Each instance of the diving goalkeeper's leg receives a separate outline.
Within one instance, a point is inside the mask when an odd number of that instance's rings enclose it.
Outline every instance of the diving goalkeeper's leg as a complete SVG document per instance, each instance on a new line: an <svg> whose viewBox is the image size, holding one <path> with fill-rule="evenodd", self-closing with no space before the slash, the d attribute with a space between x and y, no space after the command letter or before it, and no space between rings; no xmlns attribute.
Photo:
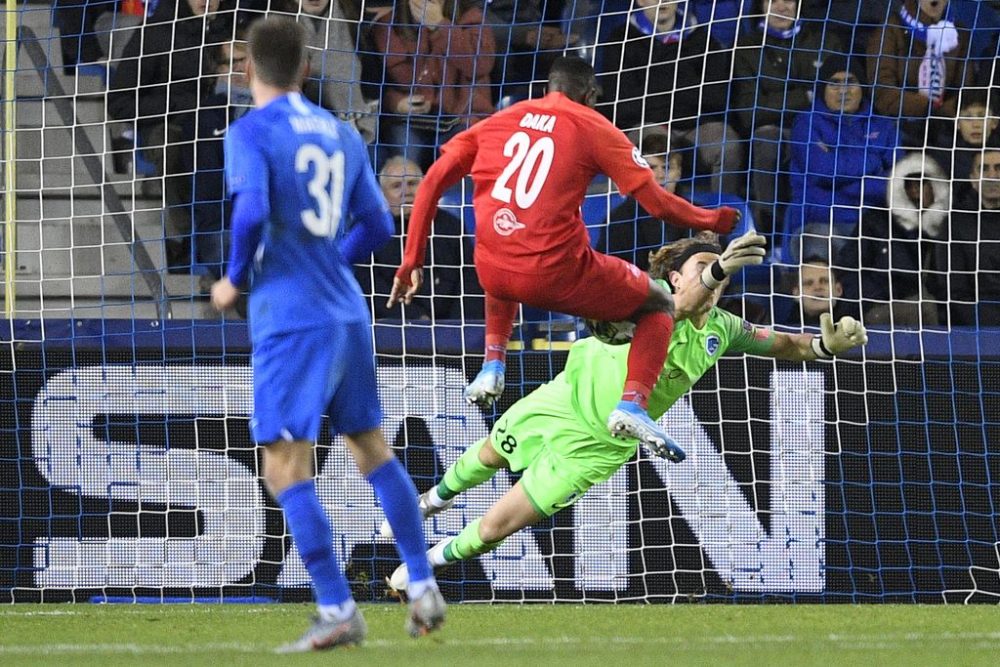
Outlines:
<svg viewBox="0 0 1000 667"><path fill-rule="evenodd" d="M498 501L492 506L484 516L469 523L457 536L446 539L434 545L428 552L428 557L433 567L441 567L460 560L470 559L493 550L500 546L507 537L524 528L537 522L545 516L535 506L527 494L522 483L518 482ZM405 591L409 582L409 574L406 564L401 564L389 579L389 586L396 591Z"/></svg>
<svg viewBox="0 0 1000 667"><path fill-rule="evenodd" d="M418 505L424 519L447 510L454 504L457 495L491 479L499 469L509 467L508 461L496 453L488 437L479 441L464 452L454 464L447 469L441 482L419 496ZM386 519L380 526L380 534L385 537L393 537L392 527Z"/></svg>

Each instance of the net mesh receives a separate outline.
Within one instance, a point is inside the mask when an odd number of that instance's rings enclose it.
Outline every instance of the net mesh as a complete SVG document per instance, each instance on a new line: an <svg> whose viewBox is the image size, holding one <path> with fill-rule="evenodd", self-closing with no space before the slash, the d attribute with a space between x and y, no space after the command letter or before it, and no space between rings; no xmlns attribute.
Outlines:
<svg viewBox="0 0 1000 667"><path fill-rule="evenodd" d="M574 318L523 307L508 362L507 391L495 412L466 406L461 392L481 363L483 298L472 264L475 225L469 181L447 193L434 227L424 294L402 313L383 307L402 253L402 231L416 183L441 143L481 116L543 92L547 67L559 54L577 55L594 64L601 90L597 108L635 141L664 186L704 207L735 206L743 213L740 231L756 228L770 240L767 264L734 279L724 305L757 323L793 330L814 326L820 310L858 317L871 329L867 350L836 361L795 364L727 356L663 420L690 459L673 466L642 453L572 507L507 540L500 550L440 573L445 593L454 600L733 600L995 602L1000 592L997 509L1000 498L1000 378L998 356L1000 179L996 3L951 1L940 19L908 2L643 2L583 0L443 3L453 30L428 31L388 2L273 4L159 0L155 7L129 1L15 5L5 16L17 31L4 60L5 308L0 384L0 600L309 598L308 578L276 506L264 489L247 426L252 407L248 333L240 314L216 315L206 295L225 265L229 208L222 181L224 129L250 107L243 68L245 27L265 10L294 15L308 27L311 69L304 91L361 131L390 202L400 205L397 235L356 273L372 307L385 433L422 492L514 402L561 371L568 345L587 332ZM359 600L384 599L384 579L398 563L392 543L376 536L382 512L338 439L325 426L315 451L319 493L334 525L335 546ZM594 246L644 267L649 251L688 232L661 225L604 178L593 182L581 211ZM430 542L454 535L515 483L518 476L502 473L426 524Z"/></svg>

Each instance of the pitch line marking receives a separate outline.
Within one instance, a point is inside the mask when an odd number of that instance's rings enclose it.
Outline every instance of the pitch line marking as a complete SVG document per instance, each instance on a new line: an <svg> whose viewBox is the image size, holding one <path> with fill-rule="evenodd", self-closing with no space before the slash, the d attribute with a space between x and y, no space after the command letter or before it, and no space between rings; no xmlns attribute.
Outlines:
<svg viewBox="0 0 1000 667"><path fill-rule="evenodd" d="M840 633L831 633L824 636L768 635L702 637L694 639L661 637L602 637L578 638L574 637L526 638L443 639L443 645L463 647L510 647L560 644L565 645L594 645L598 644L695 646L726 645L783 644L805 642L823 642L849 646L860 649L889 649L902 643L916 641L975 641L980 648L993 648L1000 639L1000 632L976 632L928 634L909 632L883 635L851 635ZM269 652L275 647L268 644L236 642L174 645L152 644L112 644L0 645L0 655L43 655L105 653L128 654L183 654L212 651L231 651L245 653ZM411 645L406 640L373 640L365 642L365 646L376 648L393 648Z"/></svg>

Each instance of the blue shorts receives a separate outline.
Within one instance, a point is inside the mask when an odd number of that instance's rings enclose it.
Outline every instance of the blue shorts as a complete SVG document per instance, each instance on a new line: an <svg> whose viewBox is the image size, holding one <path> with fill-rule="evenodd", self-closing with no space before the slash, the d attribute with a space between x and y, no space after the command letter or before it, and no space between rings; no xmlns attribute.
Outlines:
<svg viewBox="0 0 1000 667"><path fill-rule="evenodd" d="M329 415L331 433L353 434L373 429L381 424L382 412L377 389L370 325L360 322L292 332L270 336L254 345L252 358L254 381L254 411L250 426L254 440L263 446L281 440L315 442L318 437L322 414Z"/></svg>

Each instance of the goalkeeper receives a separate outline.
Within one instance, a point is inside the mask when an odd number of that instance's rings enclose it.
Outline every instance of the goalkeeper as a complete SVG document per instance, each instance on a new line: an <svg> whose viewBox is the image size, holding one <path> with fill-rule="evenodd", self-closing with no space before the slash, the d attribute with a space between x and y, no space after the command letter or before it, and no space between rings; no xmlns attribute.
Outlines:
<svg viewBox="0 0 1000 667"><path fill-rule="evenodd" d="M471 522L457 535L435 544L427 554L435 567L481 555L498 547L506 537L575 503L592 485L605 481L634 456L638 440L619 440L608 434L603 417L616 405L627 368L628 345L607 345L592 337L573 343L563 372L514 404L495 424L490 435L466 450L435 487L420 496L419 505L425 518L449 508L457 495L489 480L502 468L523 473L521 479L481 517ZM673 290L679 322L670 343L669 355L649 400L650 416L658 420L727 350L792 361L828 358L868 342L864 326L849 316L834 324L829 314L821 316L821 335L781 333L755 326L716 306L731 274L745 266L762 262L762 239L753 232L734 240L723 253L715 234L706 232L672 243L650 255L650 277L667 281ZM409 577L404 563L390 577L390 587L404 591ZM651 453L678 462L685 456L679 448L664 447ZM387 522L382 523L381 534L392 536Z"/></svg>

